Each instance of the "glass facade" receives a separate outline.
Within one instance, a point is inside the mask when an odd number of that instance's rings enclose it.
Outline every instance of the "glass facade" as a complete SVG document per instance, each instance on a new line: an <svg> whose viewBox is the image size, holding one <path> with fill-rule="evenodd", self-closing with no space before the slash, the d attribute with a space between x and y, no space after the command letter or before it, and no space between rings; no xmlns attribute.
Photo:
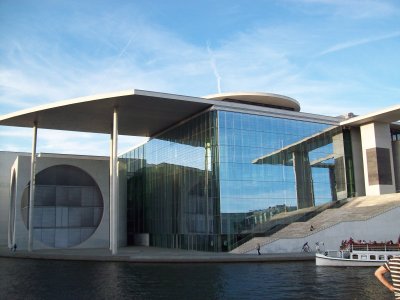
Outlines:
<svg viewBox="0 0 400 300"><path fill-rule="evenodd" d="M321 205L340 198L340 192L346 194L343 152L343 136L340 130L332 125L264 116L221 111L218 115L219 133L221 234L228 242L229 248L233 248L237 242L247 234L265 231L272 222L279 214Z"/></svg>
<svg viewBox="0 0 400 300"><path fill-rule="evenodd" d="M237 242L250 234L264 232L277 216L282 213L298 211L330 202L347 196L348 185L345 165L352 162L345 158L343 133L340 128L327 124L226 111L210 111L194 118L164 133L121 157L126 165L128 188L128 243L134 244L135 234L148 233L150 238L150 245L165 247L212 251L228 251L235 247Z"/></svg>
<svg viewBox="0 0 400 300"><path fill-rule="evenodd" d="M142 233L149 233L150 245L162 247L177 248L211 251L219 251L219 205L218 172L217 121L217 113L213 111L201 115L178 127L172 129L145 144L126 154L121 158L126 164L128 191L128 244L134 243L135 235Z"/></svg>

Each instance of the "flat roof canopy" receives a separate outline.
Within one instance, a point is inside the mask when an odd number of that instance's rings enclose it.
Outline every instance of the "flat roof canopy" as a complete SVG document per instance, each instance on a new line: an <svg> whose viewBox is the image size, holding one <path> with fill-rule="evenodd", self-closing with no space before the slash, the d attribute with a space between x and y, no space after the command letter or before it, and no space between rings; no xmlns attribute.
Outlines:
<svg viewBox="0 0 400 300"><path fill-rule="evenodd" d="M390 123L395 122L400 120L400 104L388 108L382 109L378 111L359 116L351 118L347 120L341 122L340 125L360 126L368 123L375 122Z"/></svg>
<svg viewBox="0 0 400 300"><path fill-rule="evenodd" d="M240 103L246 103L256 105L264 105L268 107L283 108L291 110L298 112L300 111L300 106L299 102L292 98L285 96L271 93L251 92L233 92L231 93L222 93L205 96L204 98L219 101L226 101L228 102L237 101Z"/></svg>
<svg viewBox="0 0 400 300"><path fill-rule="evenodd" d="M39 128L99 133L111 133L114 107L118 107L118 128L119 134L125 135L150 137L177 123L211 107L215 103L211 100L199 98L138 90L130 90L114 93L90 96L57 102L0 116L0 125L23 127L32 127L35 121Z"/></svg>

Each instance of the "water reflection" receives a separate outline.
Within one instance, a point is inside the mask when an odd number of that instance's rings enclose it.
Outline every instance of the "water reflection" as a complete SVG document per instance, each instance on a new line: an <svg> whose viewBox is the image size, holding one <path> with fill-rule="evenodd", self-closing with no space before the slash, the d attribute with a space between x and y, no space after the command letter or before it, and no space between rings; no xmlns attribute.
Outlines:
<svg viewBox="0 0 400 300"><path fill-rule="evenodd" d="M0 299L192 299L351 299L393 299L393 295L380 286L373 276L374 268L344 268L316 267L313 262L226 264L141 264L98 262L76 262L6 259L0 258L2 273L0 281Z"/></svg>

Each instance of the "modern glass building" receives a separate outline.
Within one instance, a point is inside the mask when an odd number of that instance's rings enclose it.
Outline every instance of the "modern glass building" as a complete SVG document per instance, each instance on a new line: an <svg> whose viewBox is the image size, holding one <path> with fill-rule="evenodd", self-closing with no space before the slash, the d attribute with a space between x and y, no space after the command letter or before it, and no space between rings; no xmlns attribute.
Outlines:
<svg viewBox="0 0 400 300"><path fill-rule="evenodd" d="M347 131L333 124L331 119L317 121L304 117L272 116L257 110L258 103L252 103L253 111L220 109L205 111L163 132L142 145L120 157L120 163L126 166L128 189L127 197L128 225L128 244L134 244L136 234L148 234L150 246L212 251L230 251L246 237L268 230L274 226L278 217L293 211L306 213L308 208L323 205L351 195L354 191L351 149L351 143L346 143ZM279 107L282 111L295 110L290 107ZM236 98L235 103L241 101Z"/></svg>
<svg viewBox="0 0 400 300"><path fill-rule="evenodd" d="M361 116L348 115L333 117L301 112L299 103L292 98L268 93L223 93L202 98L139 90L129 90L66 100L0 116L0 126L32 127L32 153L0 153L0 243L11 245L18 244L19 249L64 248L109 248L112 254L117 254L118 248L131 245L141 245L215 252L230 251L254 237L271 235L290 223L308 220L325 209L340 204L339 200L357 196L373 196L400 192L400 111L400 105ZM36 155L37 128L110 134L110 157L46 154ZM118 157L118 135L149 137L147 142Z"/></svg>

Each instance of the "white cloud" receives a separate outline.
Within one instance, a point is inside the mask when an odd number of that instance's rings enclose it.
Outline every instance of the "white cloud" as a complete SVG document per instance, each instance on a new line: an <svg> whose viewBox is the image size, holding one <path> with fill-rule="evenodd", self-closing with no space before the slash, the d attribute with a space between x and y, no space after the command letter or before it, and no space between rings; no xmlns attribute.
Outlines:
<svg viewBox="0 0 400 300"><path fill-rule="evenodd" d="M399 31L391 33L378 36L361 39L346 42L335 45L319 53L317 56L320 56L350 48L362 45L380 41L388 39L395 38L400 36L400 31Z"/></svg>
<svg viewBox="0 0 400 300"><path fill-rule="evenodd" d="M110 148L110 139L109 135L64 131L48 130L39 128L37 134L37 152L50 153L97 155L108 156ZM14 151L31 152L32 138L33 130L29 128L3 127L0 130L0 138L1 150L8 151ZM131 149L135 145L140 144L147 140L147 138L139 137L133 137L120 135L118 141L118 153L121 154L126 152Z"/></svg>
<svg viewBox="0 0 400 300"><path fill-rule="evenodd" d="M320 40L331 32L329 26L309 32L303 28L288 25L276 26L267 26L260 24L256 27L246 28L213 44L211 64L205 41L197 44L189 43L172 32L148 22L130 11L120 16L117 12L106 13L101 16L90 16L80 12L62 27L47 31L43 36L36 35L37 28L29 29L30 23L20 24L28 33L22 42L11 33L1 32L4 36L0 60L0 114L53 101L87 95L135 88L198 96L216 93L219 87L215 83L216 78L223 78L222 91L253 91L270 92L287 95L300 101L303 111L333 115L345 113L350 110L360 114L360 109L368 109L368 105L358 106L366 100L359 99L350 103L348 95L371 93L368 88L356 82L356 71L348 71L341 73L335 65L325 62L326 54L370 43L400 37L400 31L393 31L389 34L346 42L329 47L315 56ZM61 135L39 130L39 146L42 152L58 152L108 155L108 137L69 133ZM302 4L314 2L336 7L336 14L354 11L359 1L348 1L304 0ZM359 10L359 15L367 16L368 10L384 16L391 5L386 2L382 5L375 1L366 1ZM13 149L19 145L9 138L15 136L0 129L2 149ZM128 148L139 139L121 138L121 149ZM389 95L399 95L399 91L393 88L376 84L380 91L387 91ZM329 79L314 74L328 72L333 75ZM27 139L28 149L31 141ZM367 94L366 99L372 99Z"/></svg>
<svg viewBox="0 0 400 300"><path fill-rule="evenodd" d="M110 135L98 134L63 131L61 135L59 131L41 129L43 130L38 130L38 152L58 153L73 154L99 155L108 156L110 148ZM121 154L132 148L133 145L141 143L148 138L133 137L121 136L120 134L118 141L118 153Z"/></svg>
<svg viewBox="0 0 400 300"><path fill-rule="evenodd" d="M32 135L32 130L27 128L9 127L2 127L0 131L0 137L4 138L11 137L30 138Z"/></svg>
<svg viewBox="0 0 400 300"><path fill-rule="evenodd" d="M323 14L329 17L335 16L353 19L363 19L380 18L397 15L399 14L399 8L396 1L368 0L286 0L297 7L302 7L303 11L308 14Z"/></svg>

